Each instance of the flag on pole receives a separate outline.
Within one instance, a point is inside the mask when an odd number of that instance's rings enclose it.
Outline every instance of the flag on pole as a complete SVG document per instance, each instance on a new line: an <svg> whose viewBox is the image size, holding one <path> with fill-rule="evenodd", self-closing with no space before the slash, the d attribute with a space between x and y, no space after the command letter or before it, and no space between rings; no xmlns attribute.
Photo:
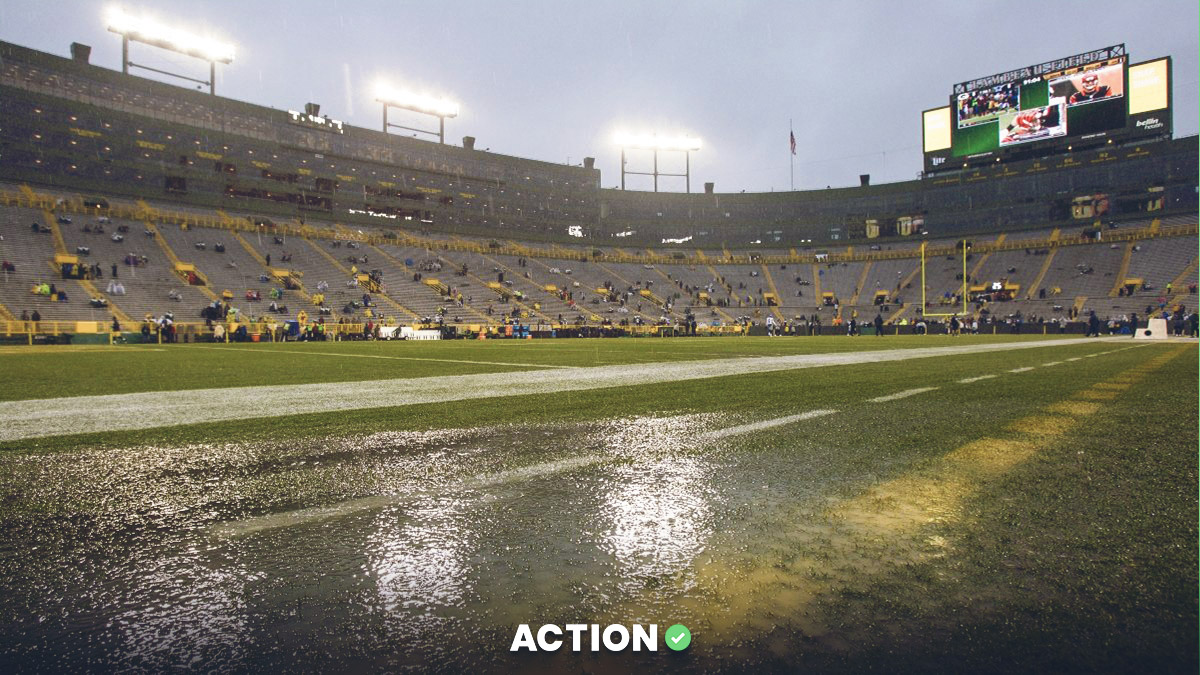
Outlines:
<svg viewBox="0 0 1200 675"><path fill-rule="evenodd" d="M796 140L793 132L789 131L790 141L790 149L792 155L796 155Z"/></svg>

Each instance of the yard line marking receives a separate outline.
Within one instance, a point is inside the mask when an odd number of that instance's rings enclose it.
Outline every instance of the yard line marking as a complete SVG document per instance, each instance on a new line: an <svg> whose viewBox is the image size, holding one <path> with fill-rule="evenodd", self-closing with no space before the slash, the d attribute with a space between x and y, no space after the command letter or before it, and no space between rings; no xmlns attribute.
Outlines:
<svg viewBox="0 0 1200 675"><path fill-rule="evenodd" d="M495 365L521 367L571 369L577 366L569 366L527 363L502 362L424 357L413 357L355 354L350 354L331 352L312 352L300 350L269 350L235 347L227 347L198 345L192 348L220 350L225 351L238 351L268 354L324 356L394 360L425 361L485 365Z"/></svg>
<svg viewBox="0 0 1200 675"><path fill-rule="evenodd" d="M983 380L995 378L998 376L997 375L991 374L985 375L962 379L957 382L963 384L967 384L972 383Z"/></svg>
<svg viewBox="0 0 1200 675"><path fill-rule="evenodd" d="M704 433L697 436L697 441L708 442L728 437L789 424L796 422L837 413L837 410L812 410L804 413L760 421L748 424L720 429Z"/></svg>
<svg viewBox="0 0 1200 675"><path fill-rule="evenodd" d="M353 499L325 506L313 507L265 515L236 522L215 525L210 531L219 537L238 537L262 531L304 524L381 508L431 495L444 493L445 487L401 495L380 495ZM587 455L518 468L489 476L478 476L460 483L459 489L470 490L497 486L512 482L551 475L596 464L611 458L594 455Z"/></svg>
<svg viewBox="0 0 1200 675"><path fill-rule="evenodd" d="M915 395L938 389L938 387L924 387L907 390L892 394L869 399L869 402L887 402L901 399Z"/></svg>
<svg viewBox="0 0 1200 675"><path fill-rule="evenodd" d="M239 537L263 531L295 526L387 507L436 494L444 494L446 488L440 486L434 490L426 490L400 495L378 495L352 499L333 504L297 509L214 525L209 531L219 537ZM599 464L620 458L593 454L538 464L505 471L492 475L482 475L470 478L457 485L457 489L474 490L503 485L508 483L538 478ZM710 431L696 436L696 442L703 443L836 413L836 410L815 410L794 415Z"/></svg>
<svg viewBox="0 0 1200 675"><path fill-rule="evenodd" d="M1072 362L1076 361L1081 360L1082 357L1074 357L1066 359L1067 362Z"/></svg>
<svg viewBox="0 0 1200 675"><path fill-rule="evenodd" d="M1079 338L854 352L585 367L543 368L528 371L355 381L164 391L0 402L0 442L52 436L145 429L221 421L268 418L299 414L323 414L356 410L514 396L619 388L762 373L846 365L861 365L983 353L1011 352L1025 349L1094 344L1095 339Z"/></svg>
<svg viewBox="0 0 1200 675"><path fill-rule="evenodd" d="M1043 367L1047 367L1059 365L1063 362L1059 361L1053 361L1046 363L1042 364Z"/></svg>
<svg viewBox="0 0 1200 675"><path fill-rule="evenodd" d="M1013 373L1020 373L1029 371L1034 370L1034 367L1020 367L1022 368L1017 368L1009 370L1008 372Z"/></svg>

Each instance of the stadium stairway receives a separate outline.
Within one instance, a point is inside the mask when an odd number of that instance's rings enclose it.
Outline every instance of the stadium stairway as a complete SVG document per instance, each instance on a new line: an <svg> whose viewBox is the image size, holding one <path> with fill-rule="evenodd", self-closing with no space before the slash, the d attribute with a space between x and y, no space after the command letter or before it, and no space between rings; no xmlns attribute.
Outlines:
<svg viewBox="0 0 1200 675"><path fill-rule="evenodd" d="M118 302L121 310L133 317L158 316L168 311L190 319L198 308L209 301L198 287L189 286L178 277L173 266L161 253L157 244L144 234L145 224L114 217L104 226L104 232L95 232L100 224L78 216L73 224L58 226L69 251L88 250L87 255L79 255L84 263L97 262L101 273L93 279L95 286L103 289L111 302ZM115 281L121 285L124 294L116 295L110 268L117 265L119 276ZM136 266L128 264L130 255L145 260ZM169 300L173 291L181 298L179 304ZM122 236L121 241L114 241L113 236Z"/></svg>
<svg viewBox="0 0 1200 675"><path fill-rule="evenodd" d="M17 312L37 310L45 321L103 320L106 313L89 307L81 293L69 303L52 302L48 297L30 293L31 287L42 282L58 284L59 270L49 273L42 263L54 257L54 244L49 233L32 233L29 224L38 222L42 216L36 210L21 208L0 210L0 258L13 264L16 270L0 274L0 298L4 299L6 305L17 308Z"/></svg>
<svg viewBox="0 0 1200 675"><path fill-rule="evenodd" d="M616 268L616 264L594 262L590 264L610 278L604 280L616 286L618 281L622 285L616 288L620 292L626 292L632 288L636 296L639 288L644 286L640 281L636 283L632 282ZM629 308L631 313L641 316L646 322L653 324L659 321L662 315L657 315L636 309L639 303L634 299L633 306ZM593 282L589 285L593 289L602 287L602 283ZM580 275L588 275L587 270Z"/></svg>
<svg viewBox="0 0 1200 675"><path fill-rule="evenodd" d="M1118 297L1119 291L1123 286L1129 270L1135 242L1130 240L1125 246L1123 255L1111 289L1107 297L1113 298Z"/></svg>
<svg viewBox="0 0 1200 675"><path fill-rule="evenodd" d="M411 280L411 270L399 256L411 257L410 253L418 259L422 256L413 249L395 248L399 245L385 244L381 245L368 245L368 250L377 253L384 262L384 266L390 268L390 273L385 273L385 281L398 278L398 282L387 281L391 293L404 300L403 304L415 312L423 319L437 316L441 308L446 306L445 298L437 288L428 284ZM485 313L468 303L464 303L462 309L467 313L473 315L473 319L485 324L495 323Z"/></svg>
<svg viewBox="0 0 1200 675"><path fill-rule="evenodd" d="M480 253L474 253L476 258L486 264L491 264L493 268L506 271L506 278L513 281L514 287L520 286L527 294L527 301L532 301L540 307L539 311L548 316L559 314L567 315L574 310L554 292L546 290L546 284L534 278L534 272L537 268L526 266L521 268L518 257L495 253L484 254Z"/></svg>
<svg viewBox="0 0 1200 675"><path fill-rule="evenodd" d="M705 288L711 284L714 290L709 296L711 305L702 304L694 291L688 303L694 309L694 313L708 309L711 316L715 316L730 324L735 323L735 319L716 304L717 298L713 297L718 287L723 291L727 292L711 265L703 265L711 276L705 277L701 275L693 276L683 272L691 272L690 267L682 266L672 274L667 274L657 264L654 268L660 277L674 284L682 291L685 284L694 288ZM703 253L698 251L700 260L704 260Z"/></svg>
<svg viewBox="0 0 1200 675"><path fill-rule="evenodd" d="M143 221L146 231L151 232L156 243L166 257L171 268L180 278L184 283L199 291L211 301L218 301L218 295L211 289L210 280L199 268L194 265L196 273L204 282L204 286L192 286L186 282L186 277L179 270L186 264L180 259L166 240L161 234L157 226L149 221Z"/></svg>
<svg viewBox="0 0 1200 675"><path fill-rule="evenodd" d="M1036 298L1041 287L1054 262L1059 247L1051 247L1046 255L1042 265L1037 275L1031 283L1025 298L1031 300ZM1047 292L1047 297L1051 294Z"/></svg>
<svg viewBox="0 0 1200 675"><path fill-rule="evenodd" d="M50 229L55 248L55 254L74 255L68 254L64 238L57 222L56 217L50 210L42 209L43 219ZM82 292L77 293L74 302L78 302L82 299L90 304L91 299L104 298L103 294L87 279L64 280L59 282L74 285ZM106 310L110 318L115 318L124 325L131 326L135 324L134 320L113 301L108 299ZM47 262L51 270L56 274L61 275L61 268L52 259Z"/></svg>
<svg viewBox="0 0 1200 675"><path fill-rule="evenodd" d="M273 276L276 269L267 264L265 257L252 246L241 234L235 230L229 231L242 248L258 262L267 273ZM287 299L287 294L290 293L302 300L305 305L313 305L311 294L307 292L296 270L287 270L293 272L291 277L298 288L288 289L283 296Z"/></svg>
<svg viewBox="0 0 1200 675"><path fill-rule="evenodd" d="M582 296L587 295L581 284L579 288L581 297L576 299L574 307L559 295L559 289L565 288L569 291L575 291L571 284L577 280L571 278L560 270L557 274L548 266L533 258L525 258L525 265L521 266L521 256L499 253L491 253L487 258L498 263L503 268L526 279L534 290L534 297L539 298L543 313L550 315L561 314L567 323L566 317L581 313L585 308L581 306ZM587 268L590 264L581 262L576 264L581 268ZM621 318L614 318L618 323Z"/></svg>
<svg viewBox="0 0 1200 675"><path fill-rule="evenodd" d="M323 249L317 241L305 238L305 240L311 248L337 270L343 274L343 278L349 279L355 276L350 269L346 267L333 256ZM417 314L392 298L381 290L371 294L375 298L379 298L393 309L402 313L406 319L421 319ZM365 273L362 269L358 273Z"/></svg>
<svg viewBox="0 0 1200 675"><path fill-rule="evenodd" d="M979 277L978 276L981 270L992 255L992 251L988 250L982 254L969 271L969 278L972 282ZM997 245L1003 243L1006 237L1006 233L1001 233L993 243Z"/></svg>
<svg viewBox="0 0 1200 675"><path fill-rule="evenodd" d="M655 304L658 308L658 316L653 317L655 321L665 317L677 322L684 319L685 313L680 307L684 298L682 289L678 289L675 281L670 279L660 268L659 264L652 264L632 262L610 262L605 265L605 270L615 275L638 295ZM664 287L660 284L657 291L653 288L656 283L665 276L668 278L670 286ZM629 280L643 273L648 279L635 279L630 285ZM649 296L640 295L642 288L651 291ZM671 309L667 310L663 302L671 300ZM677 291L680 296L678 303L674 297ZM690 299L682 304L692 304ZM672 270L677 266L671 266Z"/></svg>
<svg viewBox="0 0 1200 675"><path fill-rule="evenodd" d="M513 293L503 286L496 288L470 270L473 266L477 269L478 265L472 265L468 264L468 270L465 278L470 280L482 288L489 289L500 297L506 299L508 305L518 308L521 318L536 319L546 323L553 323L554 319L533 307L533 302L529 300L532 289L522 291L526 296L526 301L518 300ZM444 255L437 255L438 259L445 265L444 272L448 272L452 275L462 268L463 263L449 258ZM486 260L486 256L475 254L482 260ZM519 276L513 274L519 281L526 281Z"/></svg>
<svg viewBox="0 0 1200 675"><path fill-rule="evenodd" d="M769 268L767 264L760 265L764 279L770 292L775 299L775 303L767 305L772 314L781 322L786 321L780 307L783 300L774 281ZM867 267L870 267L868 262Z"/></svg>
<svg viewBox="0 0 1200 675"><path fill-rule="evenodd" d="M858 280L855 287L849 303L852 306L857 306L859 301L860 296L867 283L872 266L873 261L867 260L864 264Z"/></svg>

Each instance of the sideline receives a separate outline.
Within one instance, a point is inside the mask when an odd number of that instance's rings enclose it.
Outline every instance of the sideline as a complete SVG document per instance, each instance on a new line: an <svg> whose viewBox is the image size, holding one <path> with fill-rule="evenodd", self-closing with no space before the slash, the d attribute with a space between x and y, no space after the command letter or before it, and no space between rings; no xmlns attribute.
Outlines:
<svg viewBox="0 0 1200 675"><path fill-rule="evenodd" d="M0 402L0 442L73 434L138 430L199 423L391 407L465 400L633 386L809 368L872 363L1099 343L1106 338L1073 339L838 353L605 366L370 381L261 386L121 394Z"/></svg>

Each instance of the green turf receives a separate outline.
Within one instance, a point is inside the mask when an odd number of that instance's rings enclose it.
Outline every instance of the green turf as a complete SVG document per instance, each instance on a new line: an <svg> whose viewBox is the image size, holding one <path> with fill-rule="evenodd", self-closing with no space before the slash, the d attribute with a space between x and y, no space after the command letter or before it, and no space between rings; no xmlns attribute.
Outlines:
<svg viewBox="0 0 1200 675"><path fill-rule="evenodd" d="M725 427L824 408L838 414L734 437L716 447L692 449L744 487L736 526L713 536L695 567L719 566L721 584L683 587L675 577L646 579L646 593L624 599L629 606L652 613L666 608L678 620L762 671L1136 670L1196 672L1197 347L1104 341L925 359L825 367L618 388L277 417L147 430L38 439L4 444L0 452L87 453L107 446L258 442L237 482L252 515L380 494L369 471L348 486L337 453L354 453L353 438L385 431L480 427L511 424L605 421L716 412ZM180 345L161 352L104 351L108 368L155 368L129 364L152 357L173 376L158 383L213 387L192 369L227 357L257 383L349 380L531 369L517 366L300 355L296 351L384 356L416 354L461 361L587 365L956 344L947 338L748 340L661 340L263 346L235 353ZM984 438L1024 438L1011 425L1088 391L1113 392L1069 433L1042 441L1034 455L964 493L953 518L923 522L911 529L857 530L828 516L829 505L852 503L879 486L933 474L963 445ZM2 501L0 514L35 510L64 517L105 509L108 495L97 493L75 503ZM490 470L505 472L553 458L516 448L496 447ZM1167 356L1172 358L1125 390L1096 387ZM937 389L896 401L871 402L876 397L927 386ZM300 358L333 362L319 370L292 371ZM727 621L713 608L748 607ZM869 515L904 510L884 500ZM571 457L574 447L551 448L555 456ZM960 380L982 375L997 377L964 385ZM10 400L30 397L27 390L7 393ZM95 352L69 354L84 364ZM130 382L130 391L147 391L145 383ZM948 543L931 556L933 539ZM19 355L34 360L48 358L41 352Z"/></svg>
<svg viewBox="0 0 1200 675"><path fill-rule="evenodd" d="M943 336L838 337L740 338L657 338L541 340L342 342L332 343L127 345L108 347L69 348L15 347L0 352L0 377L7 385L0 389L0 401L154 391L369 380L520 371L533 367L606 365L722 358L841 352L887 348L910 348L958 344L1039 340L1044 336L985 335L953 339Z"/></svg>
<svg viewBox="0 0 1200 675"><path fill-rule="evenodd" d="M726 412L761 419L812 409L844 405L910 388L947 385L964 378L1109 350L1126 345L1108 342L1025 349L1012 352L969 354L944 358L820 368L598 390L522 396L263 418L250 411L245 420L134 431L51 437L0 444L0 450L47 450L143 443L152 444L299 438L356 434L380 431L471 427L520 421L577 421L667 413ZM1058 380L1065 371L1044 370L1035 377L1012 375L971 385L954 385L961 396L974 391L1018 399L1028 396L1028 387L1064 385ZM730 355L776 354L790 346L818 350L822 345L763 338L745 342L738 352L731 349L738 346L723 340L680 341L694 350L675 350L676 358L715 358L700 350L707 345L730 348ZM1097 377L1144 350L1134 349L1118 354L1075 362L1071 371L1073 379L1094 372ZM623 357L625 363L642 356L635 343L611 348L607 363ZM873 341L830 338L835 348L873 348ZM913 339L909 346L951 345L947 338L935 342ZM588 356L574 351L557 355L577 364ZM492 349L520 350L521 345L501 345ZM480 351L460 352L476 360ZM469 342L451 348L470 350ZM595 341L597 350L611 341ZM363 397L370 398L370 388L364 388ZM184 356L189 358L195 352L181 351Z"/></svg>

